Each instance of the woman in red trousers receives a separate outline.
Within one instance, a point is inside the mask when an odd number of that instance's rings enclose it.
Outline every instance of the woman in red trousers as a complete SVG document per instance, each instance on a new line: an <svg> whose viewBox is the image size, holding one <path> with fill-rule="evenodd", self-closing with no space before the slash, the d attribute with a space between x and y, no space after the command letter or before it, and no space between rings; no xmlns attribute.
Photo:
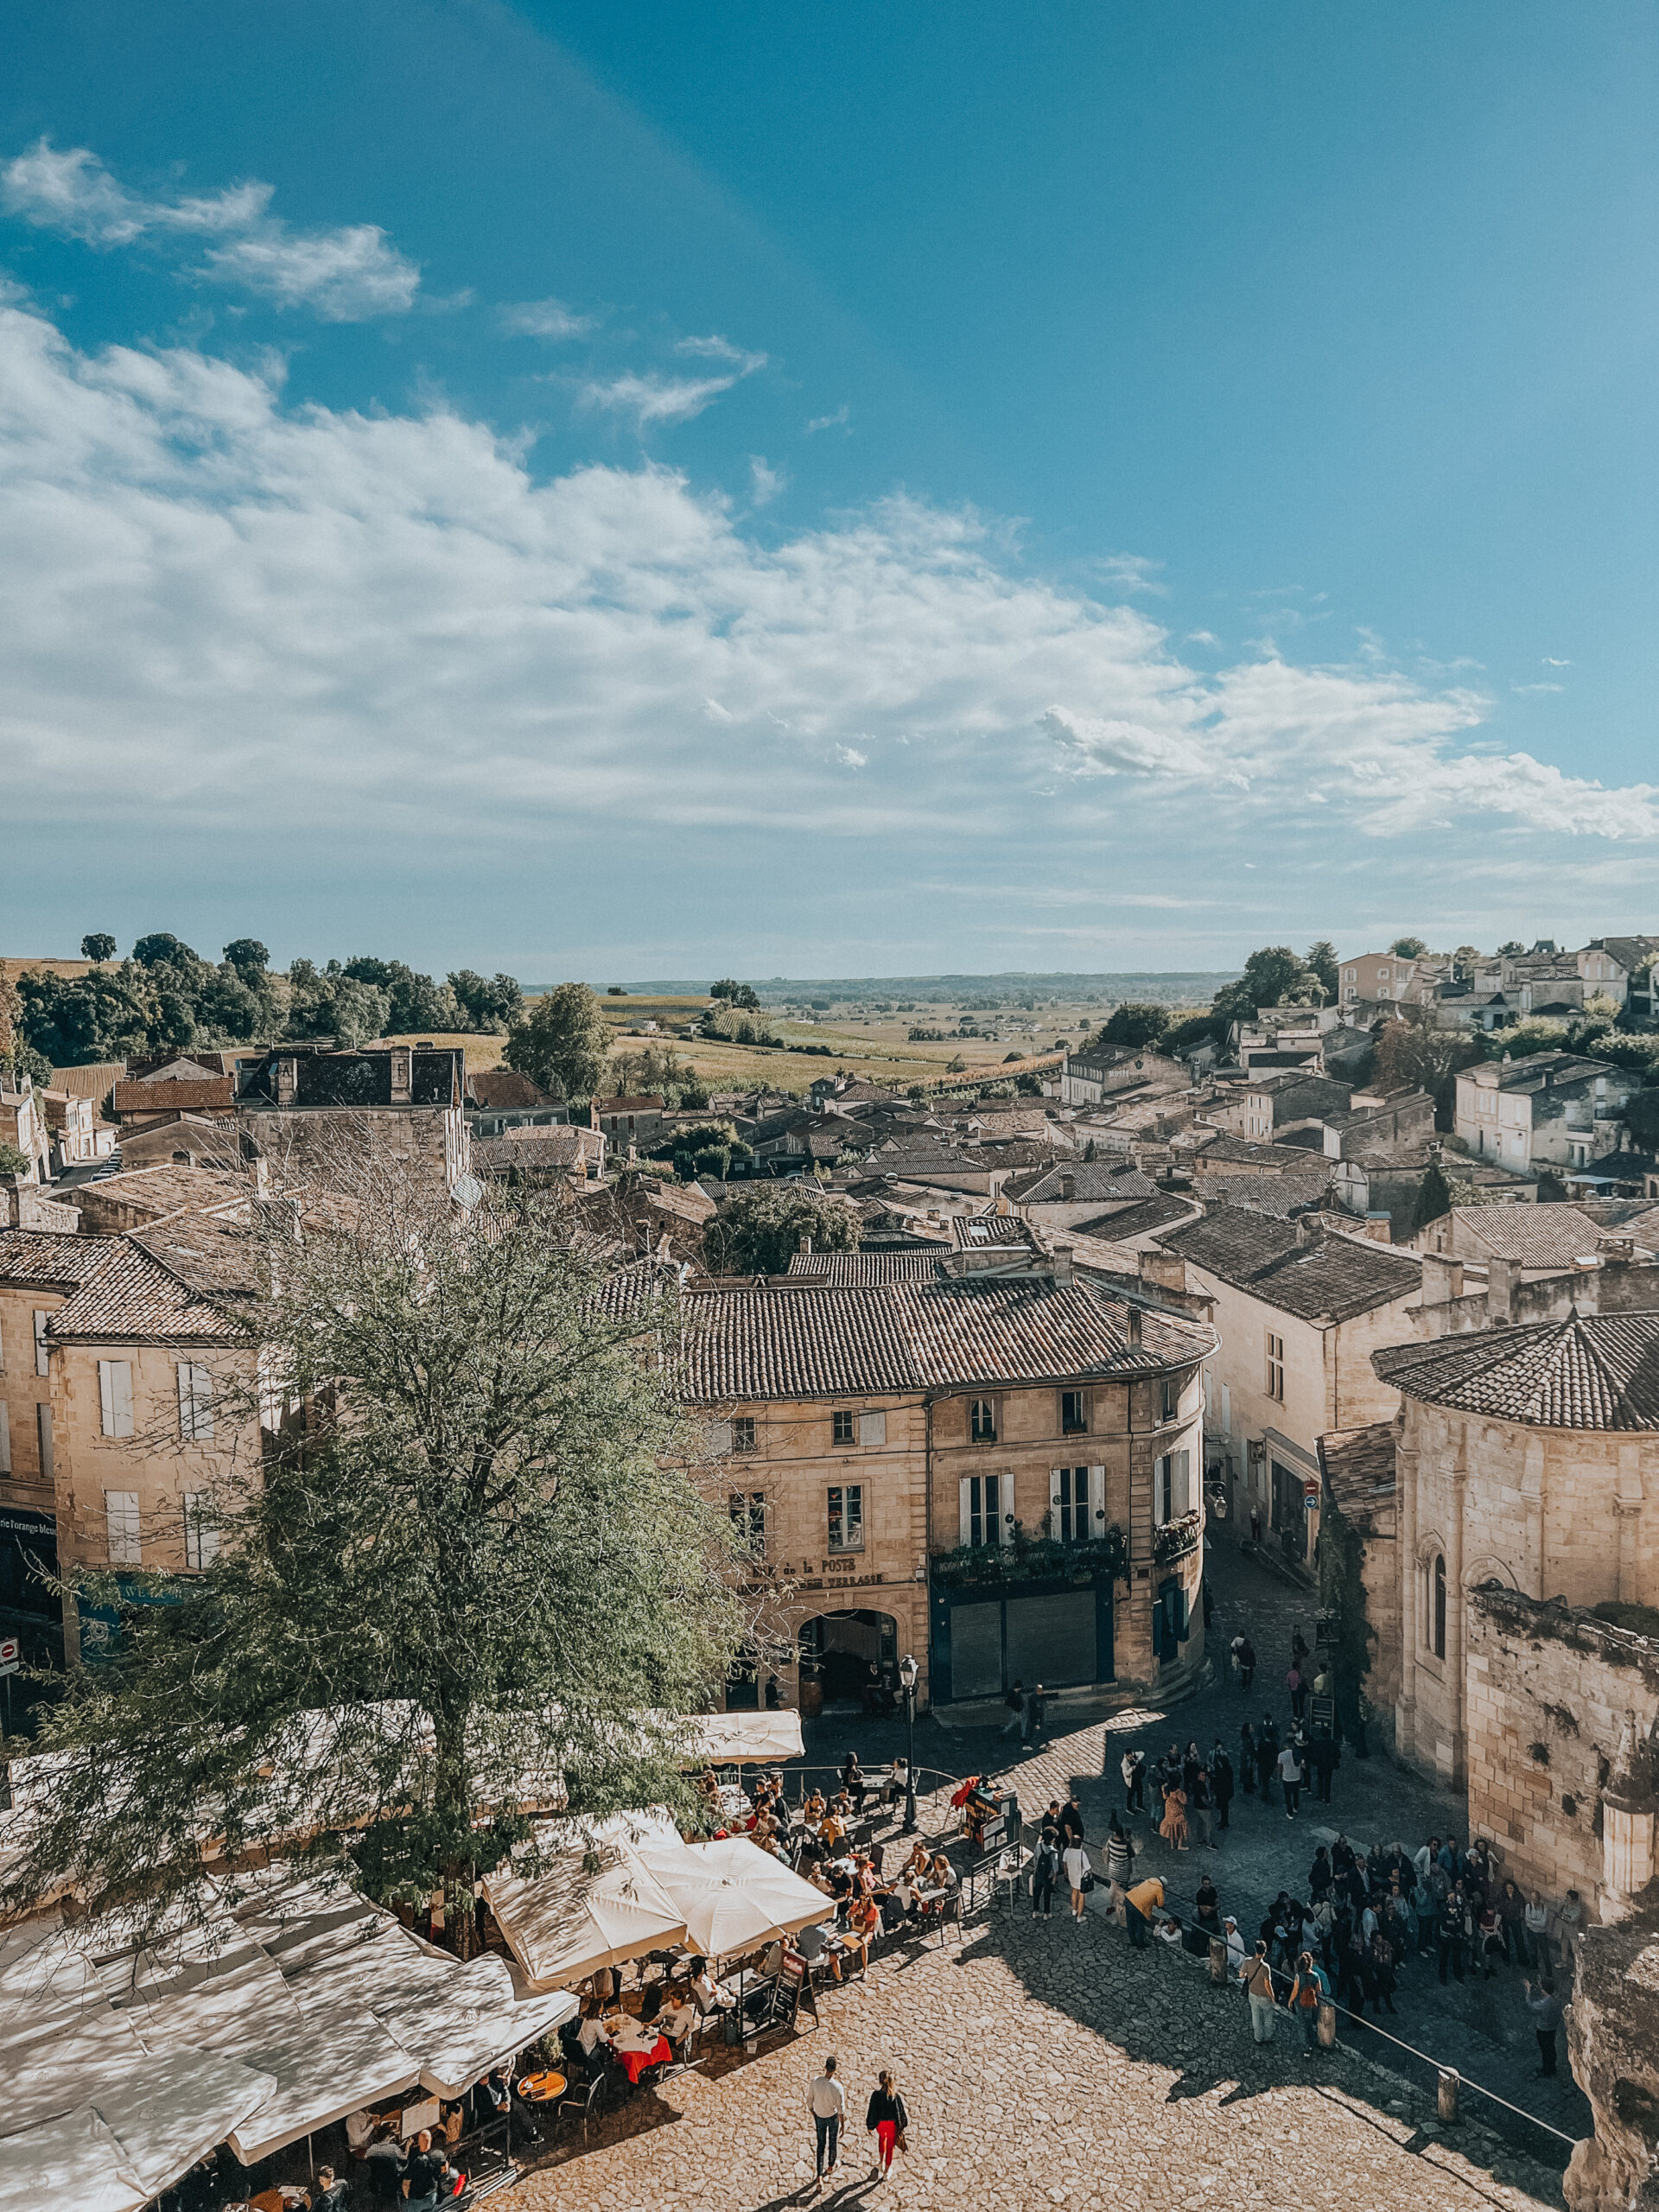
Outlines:
<svg viewBox="0 0 1659 2212"><path fill-rule="evenodd" d="M879 2075L878 2086L870 2098L866 2121L867 2131L876 2137L876 2156L873 2174L884 2182L890 2173L895 2144L901 2145L908 2120L905 2105L894 2085L893 2074L884 2069Z"/></svg>

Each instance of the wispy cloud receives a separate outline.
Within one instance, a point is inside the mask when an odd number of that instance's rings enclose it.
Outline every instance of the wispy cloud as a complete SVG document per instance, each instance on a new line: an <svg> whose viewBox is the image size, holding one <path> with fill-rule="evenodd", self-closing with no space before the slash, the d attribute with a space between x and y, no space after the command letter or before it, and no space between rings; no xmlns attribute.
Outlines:
<svg viewBox="0 0 1659 2212"><path fill-rule="evenodd" d="M188 237L213 239L202 262L183 272L197 278L237 285L272 300L281 308L303 307L327 321L349 321L410 310L420 286L419 267L392 247L378 225L358 225L321 229L296 229L269 213L274 187L254 181L203 195L149 200L125 189L88 148L57 149L44 137L0 170L0 206L30 223L102 249Z"/></svg>
<svg viewBox="0 0 1659 2212"><path fill-rule="evenodd" d="M684 337L677 342L675 351L681 355L728 363L734 368L739 377L747 376L766 365L769 357L766 353L747 351L736 346L721 335Z"/></svg>
<svg viewBox="0 0 1659 2212"><path fill-rule="evenodd" d="M855 771L862 769L868 765L868 755L853 747L838 743L834 748L834 756L843 766Z"/></svg>
<svg viewBox="0 0 1659 2212"><path fill-rule="evenodd" d="M1542 657L1542 664L1555 668L1567 668L1573 664L1570 659L1546 657Z"/></svg>
<svg viewBox="0 0 1659 2212"><path fill-rule="evenodd" d="M693 419L737 382L735 376L700 378L677 378L650 372L624 373L607 382L591 381L582 386L578 403L586 407L632 416L639 429Z"/></svg>
<svg viewBox="0 0 1659 2212"><path fill-rule="evenodd" d="M1560 683L1547 681L1538 681L1524 684L1514 684L1510 686L1511 691L1519 696L1536 694L1560 694L1564 692L1565 687Z"/></svg>
<svg viewBox="0 0 1659 2212"><path fill-rule="evenodd" d="M557 298L550 296L543 300L504 305L499 311L499 326L508 334L541 338L555 341L572 340L592 334L599 319L594 315L578 313Z"/></svg>
<svg viewBox="0 0 1659 2212"><path fill-rule="evenodd" d="M810 419L805 426L805 435L810 435L836 428L846 428L849 425L850 412L849 403L843 402L835 412Z"/></svg>
<svg viewBox="0 0 1659 2212"><path fill-rule="evenodd" d="M788 480L785 472L772 467L761 455L750 455L751 503L758 508L769 504L786 486Z"/></svg>
<svg viewBox="0 0 1659 2212"><path fill-rule="evenodd" d="M1132 554L1118 553L1097 556L1090 565L1094 576L1110 588L1166 595L1170 587L1159 579L1157 573L1164 565L1161 561Z"/></svg>

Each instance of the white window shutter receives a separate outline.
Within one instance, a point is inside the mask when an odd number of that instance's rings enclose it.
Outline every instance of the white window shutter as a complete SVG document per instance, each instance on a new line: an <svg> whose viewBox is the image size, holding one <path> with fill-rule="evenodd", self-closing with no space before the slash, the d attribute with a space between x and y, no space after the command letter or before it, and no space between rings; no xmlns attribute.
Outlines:
<svg viewBox="0 0 1659 2212"><path fill-rule="evenodd" d="M972 1495L974 1478L964 1477L959 1480L959 1542L964 1548L972 1544Z"/></svg>
<svg viewBox="0 0 1659 2212"><path fill-rule="evenodd" d="M1091 1539L1103 1537L1105 1526L1104 1485L1104 1465L1092 1465L1088 1470L1089 1491L1089 1520L1088 1533Z"/></svg>
<svg viewBox="0 0 1659 2212"><path fill-rule="evenodd" d="M113 1363L101 1359L98 1363L100 1408L101 1433L107 1437L115 1434L115 1420L112 1370Z"/></svg>
<svg viewBox="0 0 1659 2212"><path fill-rule="evenodd" d="M1013 1502L1011 1473L1005 1481L1001 1475L993 1474L984 1478L985 1508L988 1520L995 1524L995 1541L1001 1546L1011 1542L1012 1534L1009 1525Z"/></svg>
<svg viewBox="0 0 1659 2212"><path fill-rule="evenodd" d="M44 1376L49 1373L48 1347L46 1336L46 1329L49 1316L45 1311L35 1311L33 1314L36 1376Z"/></svg>
<svg viewBox="0 0 1659 2212"><path fill-rule="evenodd" d="M709 1424L707 1433L709 1452L714 1456L723 1456L732 1452L733 1431L731 1420L715 1420Z"/></svg>
<svg viewBox="0 0 1659 2212"><path fill-rule="evenodd" d="M211 1370L202 1364L181 1361L177 1363L180 1429L182 1440L210 1441L213 1433L213 1385Z"/></svg>
<svg viewBox="0 0 1659 2212"><path fill-rule="evenodd" d="M1154 1522L1155 1525L1163 1525L1170 1517L1170 1489L1171 1463L1168 1455L1162 1455L1154 1461Z"/></svg>
<svg viewBox="0 0 1659 2212"><path fill-rule="evenodd" d="M138 1497L137 1493L105 1491L108 1557L111 1565L137 1565L142 1561Z"/></svg>
<svg viewBox="0 0 1659 2212"><path fill-rule="evenodd" d="M860 1446L878 1448L885 1447L887 1440L887 1416L884 1411L861 1413L857 1419Z"/></svg>
<svg viewBox="0 0 1659 2212"><path fill-rule="evenodd" d="M0 1399L0 1474L10 1475L12 1469L9 1420L9 1408L5 1401Z"/></svg>
<svg viewBox="0 0 1659 2212"><path fill-rule="evenodd" d="M130 1437L133 1432L130 1363L124 1361L111 1360L99 1362L101 1416L103 1433L112 1438Z"/></svg>
<svg viewBox="0 0 1659 2212"><path fill-rule="evenodd" d="M1055 1467L1050 1472L1049 1512L1050 1516L1049 1535L1058 1541L1062 1535L1061 1486L1062 1471Z"/></svg>
<svg viewBox="0 0 1659 2212"><path fill-rule="evenodd" d="M212 1496L207 1491L185 1492L182 1500L185 1519L186 1565L200 1570L213 1564L219 1554L219 1529L211 1524Z"/></svg>
<svg viewBox="0 0 1659 2212"><path fill-rule="evenodd" d="M1189 1512L1192 1506L1190 1476L1191 1455L1189 1449L1181 1449L1174 1454L1173 1479L1172 1484L1173 1516L1178 1517Z"/></svg>

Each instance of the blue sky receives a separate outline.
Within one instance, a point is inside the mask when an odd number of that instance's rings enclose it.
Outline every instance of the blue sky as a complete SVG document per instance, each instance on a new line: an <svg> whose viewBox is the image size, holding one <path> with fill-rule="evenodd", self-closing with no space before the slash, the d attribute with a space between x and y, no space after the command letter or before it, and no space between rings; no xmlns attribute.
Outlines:
<svg viewBox="0 0 1659 2212"><path fill-rule="evenodd" d="M1262 940L1371 942L1409 926L1445 943L1654 926L1658 841L1655 383L1659 27L1649 6L1187 4L1046 8L292 4L265 10L86 1L71 11L6 7L0 146L0 771L4 950L69 950L86 928L174 928L203 950L252 932L283 956L368 950L545 976L1229 965Z"/></svg>

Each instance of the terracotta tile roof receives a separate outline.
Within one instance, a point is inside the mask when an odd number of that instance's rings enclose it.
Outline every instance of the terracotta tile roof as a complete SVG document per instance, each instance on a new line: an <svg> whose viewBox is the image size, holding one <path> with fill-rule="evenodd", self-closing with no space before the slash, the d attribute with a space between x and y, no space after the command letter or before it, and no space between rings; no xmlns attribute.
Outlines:
<svg viewBox="0 0 1659 2212"><path fill-rule="evenodd" d="M1217 1205L1198 1221L1160 1235L1157 1243L1211 1275L1300 1319L1341 1321L1410 1295L1421 1288L1421 1260L1358 1236L1319 1235L1309 1244L1300 1243L1296 1227L1267 1214L1230 1205Z"/></svg>
<svg viewBox="0 0 1659 2212"><path fill-rule="evenodd" d="M1587 1431L1653 1431L1659 1428L1659 1310L1592 1316L1573 1313L1563 1321L1478 1332L1395 1347L1372 1355L1378 1376L1415 1400L1534 1427Z"/></svg>
<svg viewBox="0 0 1659 2212"><path fill-rule="evenodd" d="M114 1110L118 1115L185 1111L200 1113L230 1109L233 1101L234 1077L203 1075L199 1077L137 1081L121 1080L114 1084Z"/></svg>
<svg viewBox="0 0 1659 2212"><path fill-rule="evenodd" d="M1460 1245L1475 1245L1496 1258L1516 1262L1524 1268L1568 1269L1576 1257L1593 1255L1605 1228L1572 1204L1517 1203L1459 1209L1456 1218ZM1632 1227L1630 1231L1637 1243L1655 1249L1659 1240Z"/></svg>
<svg viewBox="0 0 1659 2212"><path fill-rule="evenodd" d="M557 1103L527 1076L505 1067L469 1072L465 1081L467 1099L484 1109L528 1109Z"/></svg>
<svg viewBox="0 0 1659 2212"><path fill-rule="evenodd" d="M1192 1165L1195 1173L1212 1173L1224 1166L1237 1166L1264 1173L1274 1172L1306 1172L1308 1152L1296 1146L1252 1141L1226 1131L1215 1132L1193 1150Z"/></svg>
<svg viewBox="0 0 1659 2212"><path fill-rule="evenodd" d="M1196 1217L1197 1208L1178 1198L1160 1192L1136 1205L1128 1205L1069 1226L1061 1235L1084 1234L1114 1242L1121 1242Z"/></svg>
<svg viewBox="0 0 1659 2212"><path fill-rule="evenodd" d="M1033 1172L1014 1176L1004 1187L1008 1198L1020 1203L1125 1203L1153 1197L1155 1187L1150 1179L1128 1162L1122 1160L1048 1163Z"/></svg>
<svg viewBox="0 0 1659 2212"><path fill-rule="evenodd" d="M905 1281L935 1281L943 1276L942 1249L937 1248L891 1252L868 1251L798 1254L791 1260L789 1277L842 1287Z"/></svg>
<svg viewBox="0 0 1659 2212"><path fill-rule="evenodd" d="M52 1087L69 1094L102 1101L116 1082L126 1075L126 1063L118 1062L93 1064L62 1068L52 1070Z"/></svg>
<svg viewBox="0 0 1659 2212"><path fill-rule="evenodd" d="M1317 1439L1316 1449L1326 1484L1339 1509L1351 1518L1363 1520L1393 1501L1397 1482L1396 1452L1399 1433L1397 1421L1326 1433Z"/></svg>
<svg viewBox="0 0 1659 2212"><path fill-rule="evenodd" d="M1147 1310L1141 1316L1142 1343L1129 1344L1127 1306L1088 1285L967 1281L697 1291L683 1299L685 1389L692 1399L704 1402L869 1395L971 1385L1016 1385L1075 1376L1148 1373L1198 1360L1214 1347L1214 1332L1201 1325Z"/></svg>
<svg viewBox="0 0 1659 2212"><path fill-rule="evenodd" d="M1333 1178L1330 1171L1313 1174L1228 1175L1213 1177L1203 1187L1202 1195L1205 1205L1243 1209L1286 1220L1300 1212L1319 1209L1326 1203Z"/></svg>
<svg viewBox="0 0 1659 2212"><path fill-rule="evenodd" d="M474 1142L473 1160L491 1173L552 1172L579 1166L588 1160L601 1158L605 1141L601 1133L571 1124L537 1124L510 1130L493 1138Z"/></svg>
<svg viewBox="0 0 1659 2212"><path fill-rule="evenodd" d="M132 1237L99 1241L114 1246L106 1261L51 1318L47 1332L54 1342L137 1342L141 1341L238 1342L244 1334L226 1310L192 1287Z"/></svg>
<svg viewBox="0 0 1659 2212"><path fill-rule="evenodd" d="M118 1238L54 1233L3 1227L0 1231L0 1282L55 1287L70 1292L102 1266Z"/></svg>
<svg viewBox="0 0 1659 2212"><path fill-rule="evenodd" d="M242 1194L242 1179L221 1170L192 1166L171 1161L124 1171L76 1190L75 1201L94 1221L103 1209L131 1209L134 1216L141 1210L155 1219L188 1207L218 1205Z"/></svg>

